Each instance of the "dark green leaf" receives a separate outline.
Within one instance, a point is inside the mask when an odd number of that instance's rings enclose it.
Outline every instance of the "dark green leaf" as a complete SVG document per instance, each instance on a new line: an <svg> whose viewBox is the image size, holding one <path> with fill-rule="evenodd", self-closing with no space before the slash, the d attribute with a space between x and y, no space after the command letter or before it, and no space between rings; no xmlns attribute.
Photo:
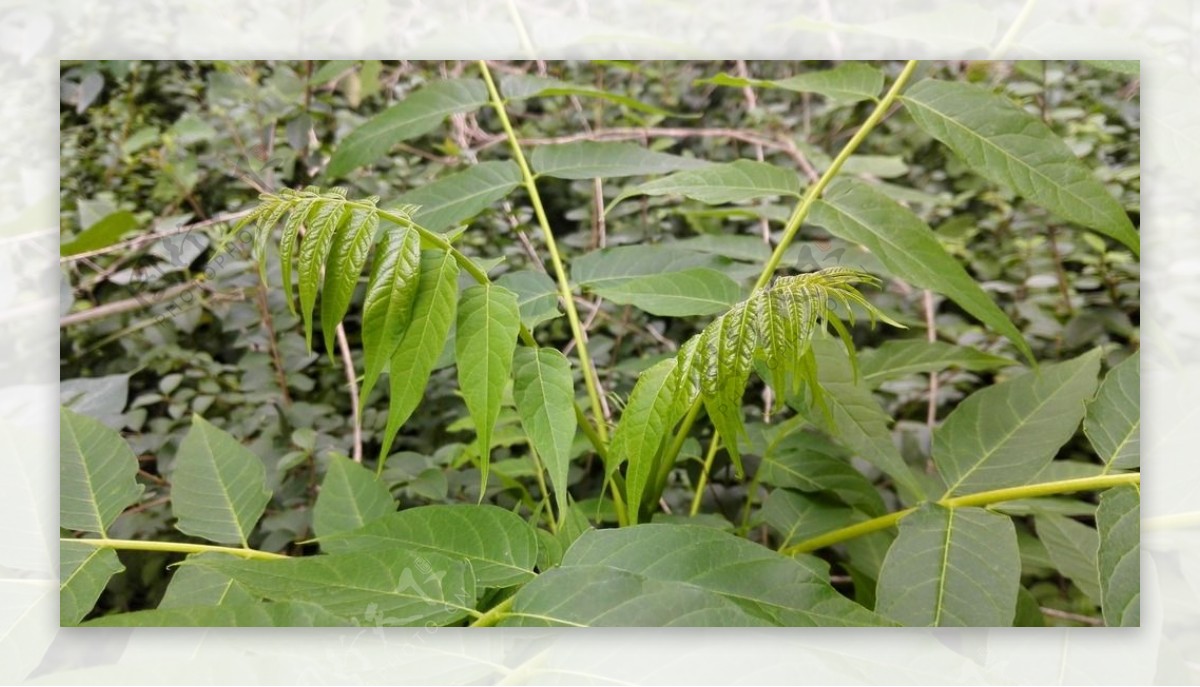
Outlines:
<svg viewBox="0 0 1200 687"><path fill-rule="evenodd" d="M610 459L605 471L610 475L616 471L622 462L627 462L626 479L626 496L629 522L637 525L639 508L652 481L656 479L658 468L657 458L665 438L678 419L673 411L677 379L674 373L676 360L671 358L658 363L641 373L629 397L613 435L610 450Z"/></svg>
<svg viewBox="0 0 1200 687"><path fill-rule="evenodd" d="M920 373L938 372L951 367L974 371L997 369L1018 364L1014 360L994 355L966 346L957 346L943 342L914 339L885 341L879 348L864 351L859 355L860 368L864 381L874 388L885 381Z"/></svg>
<svg viewBox="0 0 1200 687"><path fill-rule="evenodd" d="M531 156L531 166L537 175L568 179L611 178L660 174L710 166L709 162L653 151L633 143L581 141L577 142L539 146L534 149Z"/></svg>
<svg viewBox="0 0 1200 687"><path fill-rule="evenodd" d="M1034 521L1038 536L1044 545L1054 565L1063 576L1069 579L1095 604L1102 604L1102 597L1098 568L1099 535L1095 529L1072 519L1057 515L1048 514L1035 517Z"/></svg>
<svg viewBox="0 0 1200 687"><path fill-rule="evenodd" d="M80 232L72 241L64 243L60 246L60 255L65 257L109 247L117 242L124 234L137 228L138 222L132 213L126 210L111 213Z"/></svg>
<svg viewBox="0 0 1200 687"><path fill-rule="evenodd" d="M541 96L577 96L598 98L639 111L667 116L675 114L668 111L639 101L630 97L591 87L574 84L547 77L523 74L506 74L500 78L501 91L507 100L518 100Z"/></svg>

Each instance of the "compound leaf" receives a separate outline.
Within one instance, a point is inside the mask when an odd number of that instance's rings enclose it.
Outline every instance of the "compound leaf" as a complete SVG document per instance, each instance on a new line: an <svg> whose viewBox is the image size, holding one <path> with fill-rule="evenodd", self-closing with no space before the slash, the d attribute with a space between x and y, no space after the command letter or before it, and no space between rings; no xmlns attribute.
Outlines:
<svg viewBox="0 0 1200 687"><path fill-rule="evenodd" d="M407 227L392 227L385 234L375 259L363 306L362 342L365 370L362 397L367 397L387 363L396 351L410 323L415 298L418 291L421 261L420 240L418 233Z"/></svg>
<svg viewBox="0 0 1200 687"><path fill-rule="evenodd" d="M248 547L248 538L271 497L270 491L265 487L265 469L261 460L229 434L211 424L198 415L194 415L191 427L180 444L171 478L172 488L171 498L172 511L177 519L176 528L185 533L219 543Z"/></svg>

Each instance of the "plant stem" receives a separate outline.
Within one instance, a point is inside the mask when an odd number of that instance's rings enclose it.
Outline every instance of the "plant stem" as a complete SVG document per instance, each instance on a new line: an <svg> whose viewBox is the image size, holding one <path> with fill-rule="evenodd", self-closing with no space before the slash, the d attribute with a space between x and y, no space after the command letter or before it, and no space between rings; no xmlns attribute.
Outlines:
<svg viewBox="0 0 1200 687"><path fill-rule="evenodd" d="M707 484L710 471L720 444L720 438L718 433L714 432L708 448L701 472L694 490L694 494L689 513L689 517L694 517L698 514L702 499L703 492Z"/></svg>
<svg viewBox="0 0 1200 687"><path fill-rule="evenodd" d="M490 627L494 626L508 614L514 603L515 599L515 595L507 598L493 607L470 624L471 627Z"/></svg>
<svg viewBox="0 0 1200 687"><path fill-rule="evenodd" d="M223 553L248 559L263 560L281 560L289 557L285 555L250 549L186 543L134 540L126 540L103 538L60 538L61 542L81 543L90 546L111 548L115 549L172 552L191 554L211 552L216 553Z"/></svg>
<svg viewBox="0 0 1200 687"><path fill-rule="evenodd" d="M941 499L935 503L947 508L973 507L986 506L1007 501L1083 491L1098 490L1129 484L1140 484L1140 473L1124 473L1119 474L1055 481L1000 489ZM825 533L782 549L781 553L788 555L809 552L893 526L906 516L916 511L916 506Z"/></svg>
<svg viewBox="0 0 1200 687"><path fill-rule="evenodd" d="M607 428L596 383L597 378L587 348L586 340L574 302L572 290L533 176L508 117L502 100L485 61L480 60L478 64L487 86L493 107L497 114L508 139L513 156L521 171L523 181L541 228L558 284L560 297L564 305L578 353L582 372L596 425L596 431L601 440L608 443Z"/></svg>

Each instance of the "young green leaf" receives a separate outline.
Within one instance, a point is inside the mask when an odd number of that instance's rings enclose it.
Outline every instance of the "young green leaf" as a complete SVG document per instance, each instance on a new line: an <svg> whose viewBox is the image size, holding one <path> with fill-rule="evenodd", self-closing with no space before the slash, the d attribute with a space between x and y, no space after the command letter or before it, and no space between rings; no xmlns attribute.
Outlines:
<svg viewBox="0 0 1200 687"><path fill-rule="evenodd" d="M418 89L393 106L369 120L346 136L338 145L326 171L326 176L331 179L343 176L354 169L368 164L383 156L396 144L429 132L451 114L469 112L479 108L487 102L488 97L485 84L477 79L445 79L435 81Z"/></svg>
<svg viewBox="0 0 1200 687"><path fill-rule="evenodd" d="M533 530L519 515L495 506L458 504L415 507L389 514L373 521L360 529L324 537L320 541L322 549L330 554L375 549L402 549L418 553L428 551L467 561L474 571L478 585L482 587L508 587L526 582L533 578L537 554L537 541Z"/></svg>
<svg viewBox="0 0 1200 687"><path fill-rule="evenodd" d="M354 209L349 220L339 226L325 270L321 309L322 332L326 349L330 356L334 355L335 347L334 340L336 327L346 315L375 236L378 225L378 213L373 210Z"/></svg>
<svg viewBox="0 0 1200 687"><path fill-rule="evenodd" d="M175 607L108 615L84 623L88 627L329 627L354 625L352 620L332 614L320 606L312 603L298 602L267 602L263 603L244 603L215 606L199 606ZM364 619L358 623L372 622L374 618Z"/></svg>
<svg viewBox="0 0 1200 687"><path fill-rule="evenodd" d="M319 205L312 215L306 234L301 243L299 261L299 287L301 311L304 324L305 338L307 349L311 352L312 332L312 317L325 263L340 227L348 214L346 206L338 202L326 202Z"/></svg>
<svg viewBox="0 0 1200 687"><path fill-rule="evenodd" d="M562 353L552 348L535 349L522 347L515 352L513 396L522 424L534 449L547 470L560 514L568 506L567 489L572 444L577 428L577 421L573 408L575 397L570 363Z"/></svg>
<svg viewBox="0 0 1200 687"><path fill-rule="evenodd" d="M900 521L900 533L885 557L877 588L877 612L908 626L1010 626L1015 616L1021 569L1015 530L1011 518L978 508L947 508L934 504L927 504Z"/></svg>
<svg viewBox="0 0 1200 687"><path fill-rule="evenodd" d="M912 86L900 99L920 127L950 148L976 172L1071 222L1093 229L1122 243L1137 255L1140 251L1139 235L1121 205L1091 173L1074 152L1039 119L1016 105L1007 98L971 84L926 79Z"/></svg>
<svg viewBox="0 0 1200 687"><path fill-rule="evenodd" d="M1045 546L1051 560L1060 573L1072 581L1093 603L1102 604L1102 596L1098 567L1099 534L1096 529L1069 518L1052 514L1035 516L1035 526L1039 538Z"/></svg>
<svg viewBox="0 0 1200 687"><path fill-rule="evenodd" d="M277 201L273 202L266 202L254 209L242 222L256 220L257 224L255 234L253 248L253 255L258 265L260 278L263 284L267 283L266 269L267 265L267 247L273 231L289 208L289 204L282 202ZM236 236L240 228L241 222L232 233Z"/></svg>
<svg viewBox="0 0 1200 687"><path fill-rule="evenodd" d="M203 606L236 605L255 603L255 598L241 585L226 575L211 569L190 565L174 567L165 593L157 608L162 610ZM200 554L197 558L201 556L218 556L223 554Z"/></svg>
<svg viewBox="0 0 1200 687"><path fill-rule="evenodd" d="M847 62L829 70L809 72L778 80L759 80L732 76L724 73L698 82L739 88L749 86L782 89L803 93L807 92L816 93L839 105L847 105L866 100L876 100L883 87L885 76L877 69L860 62Z"/></svg>
<svg viewBox="0 0 1200 687"><path fill-rule="evenodd" d="M723 440L723 445L733 462L736 476L740 479L745 474L737 444L744 432L741 401L752 368L757 339L755 306L761 299L752 299L733 308L700 335L696 353L706 362L700 369L700 390L706 411Z"/></svg>
<svg viewBox="0 0 1200 687"><path fill-rule="evenodd" d="M1009 339L1028 359L1033 360L1032 351L1021 333L998 306L968 274L960 262L952 257L939 242L929 226L909 210L867 184L849 179L837 179L830 185L822 200L815 203L809 219L838 237L864 245L896 276L918 287L930 289L947 296L978 319Z"/></svg>
<svg viewBox="0 0 1200 687"><path fill-rule="evenodd" d="M412 220L430 231L440 232L472 218L498 200L506 196L521 183L520 170L516 163L507 160L482 162L462 171L451 174L403 194L393 203L389 203L388 207L411 205L420 207L412 216Z"/></svg>
<svg viewBox="0 0 1200 687"><path fill-rule="evenodd" d="M887 340L877 348L863 351L859 358L863 379L870 387L876 387L883 382L914 374L938 372L948 368L956 368L973 371L993 370L1015 365L1017 361L987 353L968 346L960 346L938 341L929 341L922 339Z"/></svg>
<svg viewBox="0 0 1200 687"><path fill-rule="evenodd" d="M1140 492L1135 486L1110 489L1102 494L1096 516L1099 539L1098 565L1101 597L1100 601L1106 625L1113 627L1135 627L1140 625L1140 562L1139 558L1140 520Z"/></svg>
<svg viewBox="0 0 1200 687"><path fill-rule="evenodd" d="M172 511L177 519L176 527L182 532L221 544L233 544L248 548L248 538L272 495L265 487L265 469L261 460L232 436L209 423L198 415L194 415L192 425L179 447L171 480L172 486Z"/></svg>
<svg viewBox="0 0 1200 687"><path fill-rule="evenodd" d="M1104 465L1104 472L1137 468L1140 464L1140 353L1136 352L1111 370L1100 385L1096 398L1088 403L1083 425L1084 431Z"/></svg>
<svg viewBox="0 0 1200 687"><path fill-rule="evenodd" d="M373 472L341 455L332 454L313 511L313 532L319 537L357 529L374 520L396 510L396 503L387 487Z"/></svg>
<svg viewBox="0 0 1200 687"><path fill-rule="evenodd" d="M124 509L137 501L144 487L136 482L138 466L135 455L118 433L94 419L60 407L60 526L65 529L107 535L107 529Z"/></svg>
<svg viewBox="0 0 1200 687"><path fill-rule="evenodd" d="M1100 349L1095 350L1066 362L1044 365L1039 369L977 391L960 403L933 433L932 457L947 486L946 496L1025 484L1051 461L1060 447L1073 436L1084 414L1084 402L1095 393L1099 368Z"/></svg>
<svg viewBox="0 0 1200 687"><path fill-rule="evenodd" d="M442 251L431 250L422 252L416 297L412 307L411 320L393 354L390 369L390 395L387 424L381 449L380 464L388 453L397 433L420 403L431 372L445 345L450 328L455 318L458 290L457 284L459 268L452 255Z"/></svg>
<svg viewBox="0 0 1200 687"><path fill-rule="evenodd" d="M586 287L589 291L617 304L632 305L653 315L668 317L680 317L712 314L724 311L742 298L742 292L737 283L722 273L705 267L694 267L674 272L669 272L634 278L615 285L593 285Z"/></svg>
<svg viewBox="0 0 1200 687"><path fill-rule="evenodd" d="M711 162L654 151L632 143L581 141L577 142L540 146L533 150L530 162L534 171L539 175L564 179L610 178L662 174L670 172L708 167Z"/></svg>
<svg viewBox="0 0 1200 687"><path fill-rule="evenodd" d="M94 546L72 541L62 541L60 547L60 626L76 625L90 612L112 576L125 570L114 549Z"/></svg>
<svg viewBox="0 0 1200 687"><path fill-rule="evenodd" d="M385 234L375 259L363 306L362 342L365 371L362 397L367 398L387 362L391 359L410 324L414 301L418 290L421 264L420 239L417 232L407 227L392 227Z"/></svg>
<svg viewBox="0 0 1200 687"><path fill-rule="evenodd" d="M488 284L472 286L464 291L459 302L455 348L459 387L475 425L480 468L482 475L481 497L486 488L491 445L491 435L499 414L502 393L511 373L520 321L516 295L503 287Z"/></svg>
<svg viewBox="0 0 1200 687"><path fill-rule="evenodd" d="M676 359L670 358L658 363L641 373L630 395L613 434L605 476L612 476L623 462L627 462L626 477L626 503L629 524L637 524L640 506L648 489L658 472L657 458L665 438L680 417L674 412L677 378L675 374Z"/></svg>
<svg viewBox="0 0 1200 687"><path fill-rule="evenodd" d="M280 243L280 256L281 282L289 310L295 315L295 307L292 283L292 260L301 228L308 220L310 213L319 205L316 198L302 198L290 207L290 213L285 221ZM280 203L281 206L289 206L285 203ZM261 259L265 260L265 253Z"/></svg>
<svg viewBox="0 0 1200 687"><path fill-rule="evenodd" d="M623 192L609 205L610 209L624 199L638 195L681 195L710 205L749 201L761 198L779 196L799 198L802 192L800 179L794 171L756 161L740 160L731 163L713 164L699 169L683 171L634 187Z"/></svg>

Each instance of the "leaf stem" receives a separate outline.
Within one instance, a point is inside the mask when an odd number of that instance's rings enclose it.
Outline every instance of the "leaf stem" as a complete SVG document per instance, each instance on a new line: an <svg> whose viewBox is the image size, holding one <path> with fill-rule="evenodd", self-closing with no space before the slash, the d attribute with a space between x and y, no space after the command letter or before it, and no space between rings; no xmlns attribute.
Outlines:
<svg viewBox="0 0 1200 687"><path fill-rule="evenodd" d="M1140 473L1123 473L1114 475L1105 475L1040 483L1000 489L941 499L936 503L947 508L953 508L987 506L1007 501L1083 491L1099 490L1129 484L1140 484ZM908 515L916 511L916 506L825 533L782 549L781 553L788 555L810 552L864 535L891 527Z"/></svg>
<svg viewBox="0 0 1200 687"><path fill-rule="evenodd" d="M250 549L186 543L102 538L61 538L60 542L68 542L79 543L100 548L108 548L130 550L173 552L190 554L199 553L223 553L248 559L263 560L283 560L289 556L269 552Z"/></svg>
<svg viewBox="0 0 1200 687"><path fill-rule="evenodd" d="M494 626L505 617L507 616L515 601L515 595L507 598L493 607L470 624L471 627L490 627Z"/></svg>
<svg viewBox="0 0 1200 687"><path fill-rule="evenodd" d="M563 302L577 349L582 373L596 425L596 432L603 442L608 442L607 427L596 383L597 377L593 369L585 338L574 302L571 286L560 255L531 170L526 160L499 93L485 61L481 59L478 64L488 89L492 105L498 116L507 137L515 160L520 168L525 188L529 196L542 232L558 284L560 297Z"/></svg>
<svg viewBox="0 0 1200 687"><path fill-rule="evenodd" d="M714 431L707 451L702 470L698 478L689 512L689 517L694 517L698 514L702 499L703 492L706 486L714 460L720 445L720 435Z"/></svg>

